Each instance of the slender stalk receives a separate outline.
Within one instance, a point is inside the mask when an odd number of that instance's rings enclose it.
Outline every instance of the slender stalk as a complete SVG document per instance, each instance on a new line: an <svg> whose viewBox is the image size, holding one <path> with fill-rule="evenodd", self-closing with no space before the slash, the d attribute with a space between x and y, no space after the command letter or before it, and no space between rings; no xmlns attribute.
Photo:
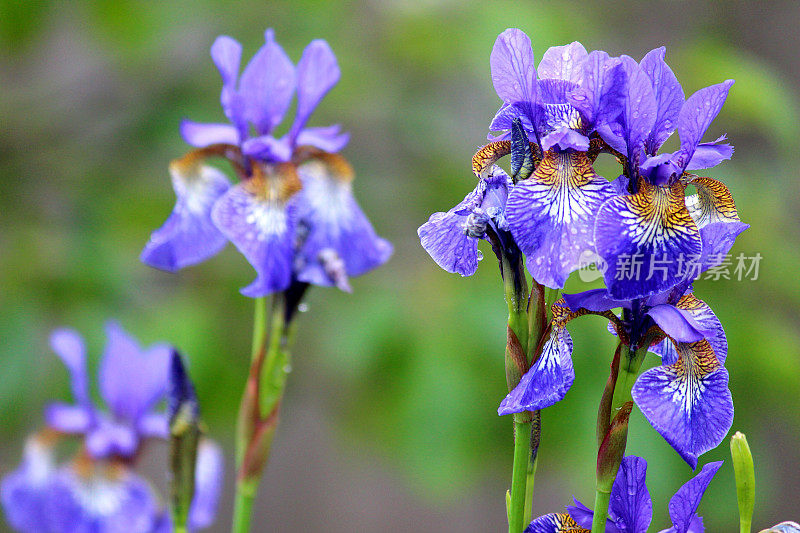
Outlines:
<svg viewBox="0 0 800 533"><path fill-rule="evenodd" d="M257 492L258 487L258 483L249 483L237 482L234 510L232 533L249 533L252 516L252 510Z"/></svg>
<svg viewBox="0 0 800 533"><path fill-rule="evenodd" d="M526 496L524 512L523 524L529 524L532 519L532 510L533 498L532 498L535 482L535 476L538 460L538 456L529 462L526 484Z"/></svg>
<svg viewBox="0 0 800 533"><path fill-rule="evenodd" d="M606 421L599 418L607 414L611 419L605 436L598 435L599 446L598 455L598 471L594 512L591 532L596 533L604 533L612 486L623 456L627 441L627 422L632 404L631 391L637 377L649 345L649 339L646 339L642 348L633 348L622 343L618 348L614 358L616 365L612 365L611 374L602 398L598 416L598 434ZM610 409L605 405L610 386L614 386ZM611 450L603 448L612 443Z"/></svg>
<svg viewBox="0 0 800 533"><path fill-rule="evenodd" d="M525 526L524 518L527 501L526 497L529 474L529 467L531 436L531 428L532 424L530 420L525 421L526 416L514 415L514 442L515 440L511 492L511 511L509 517L509 533L521 533Z"/></svg>
<svg viewBox="0 0 800 533"><path fill-rule="evenodd" d="M262 472L269 456L272 442L277 426L279 410L289 369L289 345L295 329L286 323L287 312L284 294L274 294L271 313L268 322L265 297L256 299L254 314L254 326L251 365L239 412L236 449L237 476L232 533L246 533L250 531L252 511Z"/></svg>
<svg viewBox="0 0 800 533"><path fill-rule="evenodd" d="M597 487L594 508L594 512L591 530L592 533L604 533L605 529L607 516L610 500L611 489Z"/></svg>

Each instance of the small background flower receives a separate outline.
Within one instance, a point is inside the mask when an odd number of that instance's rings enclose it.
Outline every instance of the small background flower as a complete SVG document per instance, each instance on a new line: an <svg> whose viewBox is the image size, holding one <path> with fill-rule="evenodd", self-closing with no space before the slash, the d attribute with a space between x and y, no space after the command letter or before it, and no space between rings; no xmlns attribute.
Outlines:
<svg viewBox="0 0 800 533"><path fill-rule="evenodd" d="M248 361L228 355L247 353L250 342L241 325L251 323L251 302L230 297L254 276L252 269L231 246L212 261L171 276L138 263L141 245L174 207L164 163L187 148L175 131L184 116L202 122L222 121L219 74L209 61L208 48L218 34L236 35L247 60L263 43L267 25L294 62L312 38L325 38L337 55L342 79L311 117L309 127L341 123L352 135L343 153L357 171L355 193L378 233L396 245L394 257L385 267L350 281L358 298L332 290L310 292L315 328L301 321L299 334L309 342L296 352L288 403L297 409L285 418L273 451L272 483L263 485L256 521L279 513L287 518L282 531L352 530L490 531L505 519L502 498L485 498L493 485L500 496L506 484L508 425L495 411L505 385L487 383L486 375L496 375L504 322L492 252L481 243L485 258L469 281L440 271L420 246L414 230L434 212L456 205L475 184L468 163L499 103L487 68L492 43L509 25L531 35L537 61L549 46L581 41L586 47L640 58L649 50L666 44L666 59L688 94L727 77L738 81L704 141L727 132L737 148L734 158L707 172L735 191L737 207L752 227L738 238L735 250L763 257L758 281L699 281L695 287L723 321L732 351L727 362L736 409L735 427L744 428L757 455L760 498L754 522L764 527L794 516L800 481L779 464L800 462L800 397L793 394L800 365L797 220L800 57L800 14L790 1L724 6L714 2L684 2L679 7L616 1L543 3L366 3L246 0L233 9L211 2L100 2L79 0L70 4L0 2L0 72L3 132L0 208L0 357L5 368L0 378L0 471L9 472L18 464L24 437L39 420L41 406L54 397L72 399L62 363L46 351L50 324L68 324L85 334L89 352L99 354L106 340L97 325L114 315L146 345L167 338L189 353L206 423L223 434L236 409ZM563 508L578 487L592 487L593 471L582 467L556 470L556 457L570 457L575 465L592 465L596 396L590 377L609 371L604 358L575 357L576 380L566 400L544 413L550 434L570 435L578 427L587 433L562 441L543 439L537 485L550 487L536 504L535 515ZM662 503L690 476L687 465L641 416L633 414L629 453L648 457L651 498ZM731 471L723 467L709 488L700 514L719 531L736 530ZM575 354L612 353L615 340L602 329L602 317L570 322ZM652 529L669 525L666 508L655 505ZM595 170L607 179L618 166L602 155ZM310 464L316 473L313 487L294 475ZM702 456L705 462L726 458L723 446ZM573 274L564 291L585 290ZM766 425L762 405L775 406ZM673 136L661 150L679 149ZM354 490L342 493L343 479Z"/></svg>

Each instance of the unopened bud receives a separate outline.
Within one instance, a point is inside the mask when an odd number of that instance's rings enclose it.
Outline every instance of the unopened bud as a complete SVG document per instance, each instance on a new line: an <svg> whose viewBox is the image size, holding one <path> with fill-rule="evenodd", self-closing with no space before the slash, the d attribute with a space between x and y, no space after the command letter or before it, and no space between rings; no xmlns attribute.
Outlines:
<svg viewBox="0 0 800 533"><path fill-rule="evenodd" d="M174 525L177 531L185 530L188 519L188 514L194 493L196 460L200 431L199 409L195 391L179 353L173 350L170 371L168 402L170 436L171 510Z"/></svg>
<svg viewBox="0 0 800 533"><path fill-rule="evenodd" d="M627 401L621 408L613 420L598 451L597 468L597 485L610 491L620 466L626 448L629 418L633 405L633 401Z"/></svg>
<svg viewBox="0 0 800 533"><path fill-rule="evenodd" d="M749 531L754 508L755 496L755 484L754 465L752 455L746 438L744 434L737 431L732 437L730 441L730 446L735 476L740 523L746 526L744 530Z"/></svg>

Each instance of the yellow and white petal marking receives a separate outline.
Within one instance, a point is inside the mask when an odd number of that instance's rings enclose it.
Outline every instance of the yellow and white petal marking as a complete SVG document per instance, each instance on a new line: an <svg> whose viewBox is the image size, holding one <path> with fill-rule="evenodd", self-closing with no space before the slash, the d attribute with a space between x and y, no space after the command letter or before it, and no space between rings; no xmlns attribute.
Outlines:
<svg viewBox="0 0 800 533"><path fill-rule="evenodd" d="M517 243L528 259L528 269L537 281L549 287L562 287L569 273L585 265L586 252L594 252L594 236L595 216L603 202L614 196L614 190L609 182L595 173L587 156L582 152L564 152L548 151L530 178L518 183L509 194L506 209L506 218L510 229Z"/></svg>
<svg viewBox="0 0 800 533"><path fill-rule="evenodd" d="M689 175L690 179L689 183L696 186L697 193L687 197L685 201L687 209L699 228L703 228L709 224L717 222L739 222L740 220L733 198L728 188L721 182L711 178Z"/></svg>
<svg viewBox="0 0 800 533"><path fill-rule="evenodd" d="M626 237L633 243L639 246L650 246L655 252L667 250L667 241L691 237L698 234L699 230L686 207L684 199L685 186L678 182L669 187L663 187L652 185L643 181L640 192L634 195L624 196L625 208L619 212L626 222Z"/></svg>

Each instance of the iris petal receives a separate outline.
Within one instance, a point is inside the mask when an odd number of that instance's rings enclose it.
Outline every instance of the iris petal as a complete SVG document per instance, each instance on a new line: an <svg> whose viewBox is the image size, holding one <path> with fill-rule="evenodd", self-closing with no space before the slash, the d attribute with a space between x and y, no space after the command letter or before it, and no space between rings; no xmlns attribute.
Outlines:
<svg viewBox="0 0 800 533"><path fill-rule="evenodd" d="M538 67L538 74L541 79L555 79L569 81L575 84L580 84L583 78L583 68L587 58L588 54L585 48L581 43L575 41L567 45L550 47L543 55Z"/></svg>
<svg viewBox="0 0 800 533"><path fill-rule="evenodd" d="M590 533L589 529L582 529L567 513L552 513L535 519L531 523L524 531L524 533Z"/></svg>
<svg viewBox="0 0 800 533"><path fill-rule="evenodd" d="M293 251L294 227L295 222L289 208L279 196L280 192L273 189L280 188L282 184L274 182L277 178L266 178L261 176L254 177L233 187L216 203L212 212L212 218L219 229L239 250L256 270L257 276L256 280L240 292L249 297L258 297L288 288L291 279Z"/></svg>
<svg viewBox="0 0 800 533"><path fill-rule="evenodd" d="M358 276L386 262L392 253L392 244L378 236L352 194L352 168L340 157L333 154L324 154L317 159L311 160L301 166L298 170L303 186L296 199L297 215L308 232L301 251L307 263L297 276L302 281L323 281L307 279L303 275L306 269L319 270L320 254L326 250L332 250L343 260L347 276ZM331 279L324 285L333 285L335 280Z"/></svg>
<svg viewBox="0 0 800 533"><path fill-rule="evenodd" d="M517 184L509 194L506 215L509 227L519 246L528 258L527 266L536 281L552 288L561 288L571 272L583 266L582 259L595 250L593 232L596 214L602 203L613 196L614 192L609 182L597 175L585 154L578 152L563 153L547 152L531 177Z"/></svg>
<svg viewBox="0 0 800 533"><path fill-rule="evenodd" d="M541 409L548 407L563 399L573 382L575 376L571 358L572 350L572 339L564 326L554 328L548 340L544 344L540 356L530 369L525 373L516 387L504 399L499 406L498 414L503 415Z"/></svg>
<svg viewBox="0 0 800 533"><path fill-rule="evenodd" d="M254 124L259 134L265 135L270 133L281 121L289 105L296 86L296 78L294 65L280 46L275 42L273 29L268 29L265 34L265 43L246 66L240 78L239 91L244 103L245 117Z"/></svg>
<svg viewBox="0 0 800 533"><path fill-rule="evenodd" d="M696 467L698 456L715 447L723 440L732 423L733 417L733 405L728 385L728 372L720 363L708 341L704 340L696 343L675 345L680 358L673 364L653 368L643 373L633 387L632 396L647 420L684 459L692 468Z"/></svg>
<svg viewBox="0 0 800 533"><path fill-rule="evenodd" d="M172 348L161 343L143 350L135 339L122 329L118 323L112 321L106 324L107 341L99 371L100 392L116 417L135 422L166 393L168 367Z"/></svg>
<svg viewBox="0 0 800 533"><path fill-rule="evenodd" d="M656 104L656 118L652 129L646 141L646 152L651 155L656 153L659 148L670 136L677 126L678 118L685 97L681 86L673 72L664 60L666 48L661 47L648 52L639 64L642 69L649 78L653 87Z"/></svg>
<svg viewBox="0 0 800 533"><path fill-rule="evenodd" d="M682 486L669 501L669 512L673 525L673 532L678 533L686 533L690 531L704 531L692 529L698 518L696 512L702 498L710 482L723 463L722 461L707 463L698 474Z"/></svg>
<svg viewBox="0 0 800 533"><path fill-rule="evenodd" d="M340 70L335 55L326 41L318 39L307 45L297 66L297 106L296 117L289 134L290 138L294 140L303 128L314 110L322 99L339 80L340 76Z"/></svg>
<svg viewBox="0 0 800 533"><path fill-rule="evenodd" d="M700 256L701 250L701 238L696 224L685 207L683 185L676 183L669 188L653 186L643 181L640 192L634 195L618 196L608 201L600 208L595 229L597 251L607 265L604 275L611 298L622 300L628 300L657 294L666 290L680 282L686 274L685 270L687 261Z"/></svg>
<svg viewBox="0 0 800 533"><path fill-rule="evenodd" d="M177 197L177 201L172 213L163 226L154 232L142 252L140 260L153 267L172 272L203 261L217 254L226 245L227 240L211 220L212 205L226 192L230 185L225 175L218 170L206 165L193 166L189 169L183 170L178 163L173 163L170 168L173 186Z"/></svg>

